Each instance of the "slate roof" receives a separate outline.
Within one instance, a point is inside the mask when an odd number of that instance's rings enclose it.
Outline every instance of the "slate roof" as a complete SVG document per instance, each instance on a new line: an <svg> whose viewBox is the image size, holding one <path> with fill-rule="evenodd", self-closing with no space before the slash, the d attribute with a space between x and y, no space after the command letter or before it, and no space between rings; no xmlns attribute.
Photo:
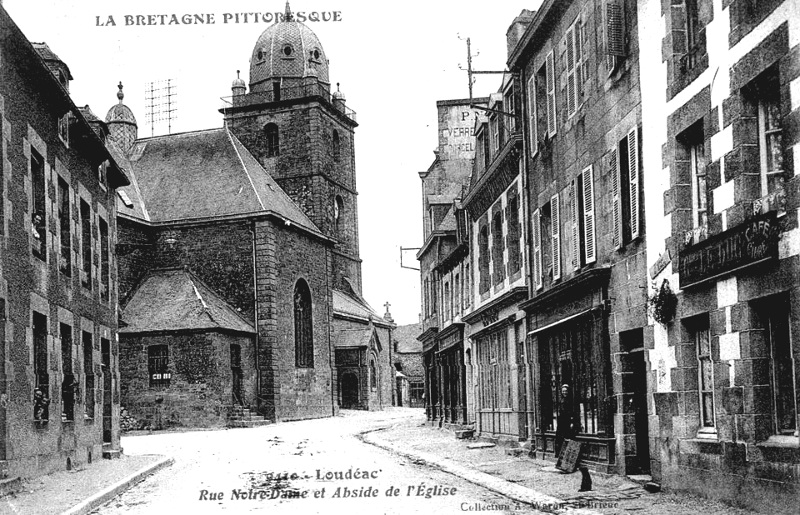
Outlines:
<svg viewBox="0 0 800 515"><path fill-rule="evenodd" d="M126 325L119 329L120 334L130 334L151 332L207 329L228 330L246 333L256 333L253 325L246 321L227 303L191 273L182 269L155 270L143 278L134 294L123 310L122 319Z"/></svg>
<svg viewBox="0 0 800 515"><path fill-rule="evenodd" d="M354 347L368 347L374 331L374 328L368 329L339 330L334 331L333 338L334 348Z"/></svg>
<svg viewBox="0 0 800 515"><path fill-rule="evenodd" d="M214 129L162 136L137 140L130 152L128 162L135 177L133 184L123 190L134 203L144 203L143 207L126 208L123 202L118 202L120 212L155 222L197 219L270 211L295 224L316 233L321 232L230 131L225 128Z"/></svg>
<svg viewBox="0 0 800 515"><path fill-rule="evenodd" d="M417 338L422 332L422 325L419 323L399 326L393 331L393 339L397 344L396 348L398 353L422 353L423 348L422 343Z"/></svg>

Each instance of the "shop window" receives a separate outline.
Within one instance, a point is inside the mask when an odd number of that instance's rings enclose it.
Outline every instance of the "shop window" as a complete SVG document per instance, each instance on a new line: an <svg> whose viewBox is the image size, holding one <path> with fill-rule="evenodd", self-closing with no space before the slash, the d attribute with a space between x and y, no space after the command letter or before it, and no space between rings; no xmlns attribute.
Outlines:
<svg viewBox="0 0 800 515"><path fill-rule="evenodd" d="M59 269L67 278L71 276L72 239L71 230L71 214L70 191L68 183L60 177L58 179L58 211L60 240Z"/></svg>
<svg viewBox="0 0 800 515"><path fill-rule="evenodd" d="M60 327L62 370L63 379L61 388L62 416L62 421L70 421L74 420L74 408L76 388L76 383L73 371L73 344L72 327L62 323Z"/></svg>
<svg viewBox="0 0 800 515"><path fill-rule="evenodd" d="M152 388L165 388L170 386L171 378L171 374L169 366L169 354L167 345L153 345L148 347L148 363L149 385Z"/></svg>
<svg viewBox="0 0 800 515"><path fill-rule="evenodd" d="M81 235L82 245L82 259L81 284L85 287L91 289L92 269L92 250L91 217L91 211L88 203L81 199L80 204Z"/></svg>
<svg viewBox="0 0 800 515"><path fill-rule="evenodd" d="M612 214L613 232L612 236L614 248L619 249L640 236L641 228L640 175L638 135L638 128L633 128L628 133L609 153L609 164L612 183Z"/></svg>
<svg viewBox="0 0 800 515"><path fill-rule="evenodd" d="M85 383L84 388L84 408L85 418L94 418L95 410L95 384L94 363L93 340L91 332L82 331L83 361L83 367Z"/></svg>
<svg viewBox="0 0 800 515"><path fill-rule="evenodd" d="M46 260L46 238L47 234L46 227L46 181L44 165L44 158L31 148L30 166L31 170L32 198L33 202L31 214L31 230L33 238L32 251L34 256L42 260Z"/></svg>
<svg viewBox="0 0 800 515"><path fill-rule="evenodd" d="M278 126L273 123L268 123L265 127L266 151L266 157L274 157L279 156L280 152L279 145L279 135Z"/></svg>
<svg viewBox="0 0 800 515"><path fill-rule="evenodd" d="M590 317L585 317L577 322L571 322L539 336L538 340L541 380L541 426L546 431L556 431L558 414L562 407L561 385L569 384L570 395L567 401L573 403L572 411L580 416L581 432L595 434L603 430L599 412L598 399L600 395L598 376L602 375L601 367L593 357L595 353L593 347L596 338L601 338L595 323Z"/></svg>
<svg viewBox="0 0 800 515"><path fill-rule="evenodd" d="M479 379L479 409L486 410L510 409L512 407L511 380L512 375L508 349L507 333L504 329L480 338L476 343L475 348Z"/></svg>
<svg viewBox="0 0 800 515"><path fill-rule="evenodd" d="M773 432L777 435L798 435L797 421L796 394L794 384L794 362L790 334L789 311L788 299L784 297L776 301L769 303L769 308L764 310L766 335L768 339L770 355L770 386L773 405Z"/></svg>
<svg viewBox="0 0 800 515"><path fill-rule="evenodd" d="M49 401L48 346L47 337L48 339L48 321L46 316L34 311L32 318L33 325L32 329L33 341L34 374L35 378L34 405L34 419L38 421L45 421L49 419Z"/></svg>
<svg viewBox="0 0 800 515"><path fill-rule="evenodd" d="M420 381L410 381L409 384L410 391L409 394L412 401L422 402L424 397L424 382Z"/></svg>
<svg viewBox="0 0 800 515"><path fill-rule="evenodd" d="M311 294L308 285L303 279L297 281L294 291L294 317L296 366L303 368L314 368L314 354L312 324L312 309Z"/></svg>

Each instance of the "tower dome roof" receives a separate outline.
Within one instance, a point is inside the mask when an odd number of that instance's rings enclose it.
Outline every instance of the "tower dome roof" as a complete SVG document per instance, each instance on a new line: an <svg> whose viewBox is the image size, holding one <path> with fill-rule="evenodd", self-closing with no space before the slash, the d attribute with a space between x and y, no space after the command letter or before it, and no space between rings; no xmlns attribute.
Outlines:
<svg viewBox="0 0 800 515"><path fill-rule="evenodd" d="M110 108L106 116L106 122L108 123L121 122L136 125L137 123L132 111L127 106L123 104L124 94L122 90L124 85L120 82L118 86L119 90L117 93L117 98L119 99L119 103Z"/></svg>
<svg viewBox="0 0 800 515"><path fill-rule="evenodd" d="M320 41L314 32L304 24L294 20L287 2L284 20L269 27L259 37L254 47L250 62L250 88L273 79L316 77L320 81L329 85L328 62Z"/></svg>

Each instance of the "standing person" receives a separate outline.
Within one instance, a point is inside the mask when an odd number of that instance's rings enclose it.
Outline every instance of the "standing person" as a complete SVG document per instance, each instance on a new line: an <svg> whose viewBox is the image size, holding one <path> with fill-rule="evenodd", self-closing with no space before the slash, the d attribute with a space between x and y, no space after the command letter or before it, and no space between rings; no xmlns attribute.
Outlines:
<svg viewBox="0 0 800 515"><path fill-rule="evenodd" d="M561 387L561 395L557 420L555 448L556 459L560 456L564 441L574 439L580 428L580 420L574 407L570 393L570 384L564 383Z"/></svg>

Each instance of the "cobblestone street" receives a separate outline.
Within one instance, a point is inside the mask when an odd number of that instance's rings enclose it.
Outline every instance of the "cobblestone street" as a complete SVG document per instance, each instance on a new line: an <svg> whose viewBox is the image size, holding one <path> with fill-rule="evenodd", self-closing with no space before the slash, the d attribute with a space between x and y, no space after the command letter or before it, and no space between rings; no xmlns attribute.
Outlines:
<svg viewBox="0 0 800 515"><path fill-rule="evenodd" d="M409 461L360 441L355 435L367 430L409 420L418 411L405 409L395 409L384 412L346 412L335 418L278 424L258 428L159 434L125 437L123 443L126 454L162 454L174 457L175 465L153 476L94 512L100 514L235 513L268 510L272 513L458 513L488 510L500 513L539 513L528 506L518 504L490 491L448 474Z"/></svg>

